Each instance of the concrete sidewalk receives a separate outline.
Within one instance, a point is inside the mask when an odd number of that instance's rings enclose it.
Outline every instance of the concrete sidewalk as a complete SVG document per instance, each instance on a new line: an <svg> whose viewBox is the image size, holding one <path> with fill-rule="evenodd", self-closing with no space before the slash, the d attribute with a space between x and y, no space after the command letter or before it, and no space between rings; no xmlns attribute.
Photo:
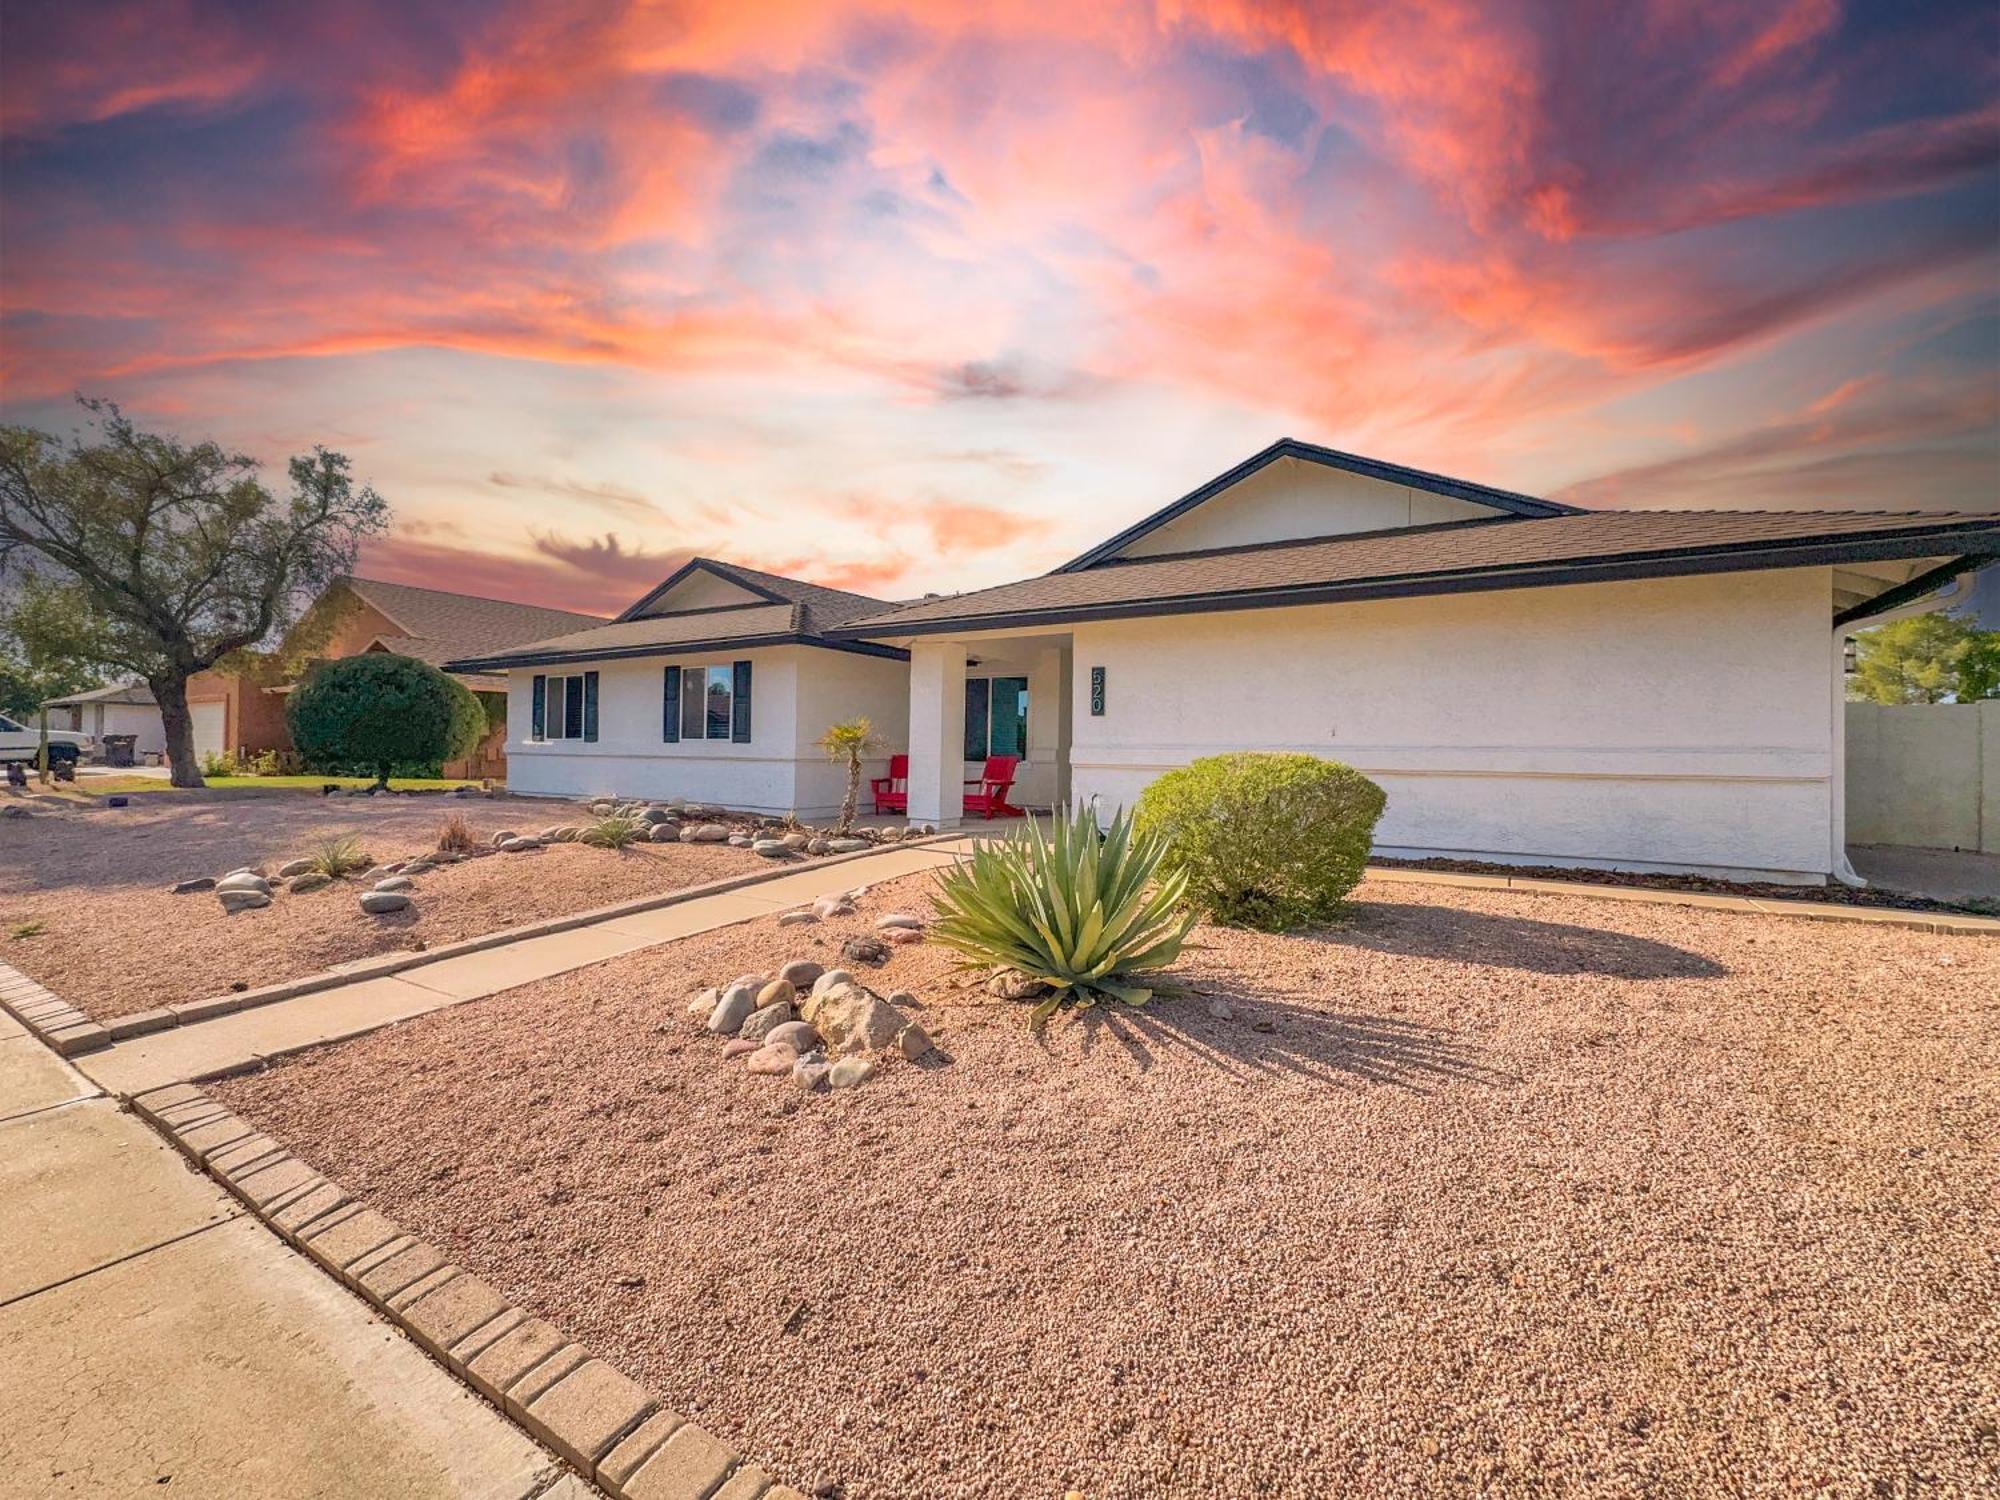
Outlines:
<svg viewBox="0 0 2000 1500"><path fill-rule="evenodd" d="M482 997L662 943L807 905L817 897L943 866L959 856L957 844L890 847L843 863L803 866L758 884L628 913L424 964L130 1039L79 1057L76 1064L96 1085L126 1098L169 1083L205 1078L319 1044L351 1037L440 1008Z"/></svg>
<svg viewBox="0 0 2000 1500"><path fill-rule="evenodd" d="M592 1494L549 1455L256 1221L143 1125L9 1019L0 1015L0 1292L0 1498L112 1496L463 1497L508 1500Z"/></svg>

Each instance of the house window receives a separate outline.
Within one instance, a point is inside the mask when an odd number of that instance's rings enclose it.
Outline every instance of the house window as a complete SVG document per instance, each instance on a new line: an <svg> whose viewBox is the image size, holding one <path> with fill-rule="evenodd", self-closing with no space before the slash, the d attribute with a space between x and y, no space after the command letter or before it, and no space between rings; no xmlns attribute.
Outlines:
<svg viewBox="0 0 2000 1500"><path fill-rule="evenodd" d="M964 757L967 761L982 761L993 755L1026 756L1029 701L1027 677L1021 676L969 677L966 682Z"/></svg>
<svg viewBox="0 0 2000 1500"><path fill-rule="evenodd" d="M593 671L579 674L536 675L533 681L531 740L545 742L572 740L595 742L598 737L599 674Z"/></svg>
<svg viewBox="0 0 2000 1500"><path fill-rule="evenodd" d="M709 740L749 743L751 662L742 661L731 663L667 667L666 692L677 700L666 719L663 736L668 742Z"/></svg>

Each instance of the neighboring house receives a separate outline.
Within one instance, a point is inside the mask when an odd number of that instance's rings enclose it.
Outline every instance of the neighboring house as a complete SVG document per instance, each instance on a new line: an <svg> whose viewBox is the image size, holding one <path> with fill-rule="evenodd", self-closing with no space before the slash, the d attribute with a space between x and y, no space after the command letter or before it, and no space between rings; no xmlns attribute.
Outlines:
<svg viewBox="0 0 2000 1500"><path fill-rule="evenodd" d="M489 648L448 662L454 673L506 673L509 680L509 788L530 793L581 795L612 792L655 798L678 797L743 810L824 818L838 809L846 775L813 744L829 725L861 715L870 718L885 749L868 763L869 775L882 773L888 752L902 746L909 697L904 651L863 641L831 639L832 627L891 608L887 602L700 557L689 562L613 621L500 650Z"/></svg>
<svg viewBox="0 0 2000 1500"><path fill-rule="evenodd" d="M135 757L140 760L164 753L166 742L161 716L150 688L144 682L96 689L46 701L50 725L88 734L101 750L105 735L133 735Z"/></svg>
<svg viewBox="0 0 2000 1500"><path fill-rule="evenodd" d="M311 606L285 646L239 671L212 670L190 678L188 692L198 756L225 751L241 755L292 750L283 701L309 661L335 659L374 651L408 655L440 667L452 658L603 623L597 616L345 576L333 582ZM506 774L506 683L504 678L480 673L454 673L486 705L493 728L471 757L445 766L446 776L501 778Z"/></svg>
<svg viewBox="0 0 2000 1500"><path fill-rule="evenodd" d="M911 819L952 822L975 750L1023 736L1017 711L1024 679L1029 771L1017 800L1130 805L1159 773L1205 754L1241 749L1302 750L1352 763L1389 791L1377 848L1387 855L1704 872L1742 879L1855 879L1844 852L1842 647L1850 629L1934 605L1938 588L2000 556L2000 520L1991 515L1905 512L1591 511L1283 440L1044 577L843 619L829 637L907 649ZM974 743L979 703L987 704L985 739Z"/></svg>

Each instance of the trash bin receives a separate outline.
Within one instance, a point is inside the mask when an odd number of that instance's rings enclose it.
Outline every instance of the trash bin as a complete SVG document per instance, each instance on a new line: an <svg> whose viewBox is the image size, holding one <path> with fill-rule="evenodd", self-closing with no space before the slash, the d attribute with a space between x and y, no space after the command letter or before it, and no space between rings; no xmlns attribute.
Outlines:
<svg viewBox="0 0 2000 1500"><path fill-rule="evenodd" d="M105 763L113 767L131 767L136 764L135 751L137 736L132 734L102 735L103 754Z"/></svg>

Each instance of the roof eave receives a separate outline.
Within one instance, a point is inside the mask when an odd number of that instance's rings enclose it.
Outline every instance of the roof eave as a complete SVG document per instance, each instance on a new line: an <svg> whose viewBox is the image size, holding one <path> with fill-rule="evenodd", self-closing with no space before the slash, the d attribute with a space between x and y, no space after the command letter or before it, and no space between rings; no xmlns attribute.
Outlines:
<svg viewBox="0 0 2000 1500"><path fill-rule="evenodd" d="M1114 619L1272 608L1317 603L1512 589L1835 564L1844 561L1889 560L1963 552L1969 559L2000 557L2000 539L1993 538L1991 523L1969 522L1953 526L1837 540L1809 538L1793 543L1752 543L1730 548L1660 552L1436 573L1388 575L1365 579L1102 603L908 621L879 617L829 631L836 636L851 630L876 639L905 639L917 636ZM1966 548L1970 541L1985 542L1984 548Z"/></svg>
<svg viewBox="0 0 2000 1500"><path fill-rule="evenodd" d="M743 650L796 645L905 660L908 652L870 639L851 639L794 632L783 632L764 635L731 637L697 641L627 645L596 650L549 653L517 653L447 662L442 669L449 673L487 674L529 667L554 666L657 657L668 658L709 651Z"/></svg>

